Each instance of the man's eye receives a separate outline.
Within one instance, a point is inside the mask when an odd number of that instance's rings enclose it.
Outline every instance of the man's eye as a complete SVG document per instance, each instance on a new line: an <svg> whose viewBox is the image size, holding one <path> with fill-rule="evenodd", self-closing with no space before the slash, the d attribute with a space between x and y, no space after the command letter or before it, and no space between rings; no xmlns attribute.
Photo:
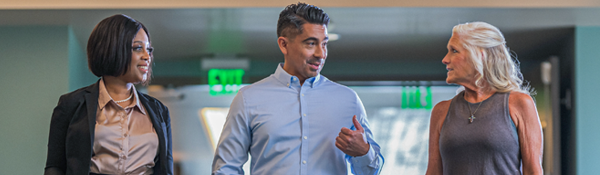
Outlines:
<svg viewBox="0 0 600 175"><path fill-rule="evenodd" d="M452 49L453 54L454 53L458 53L458 51L454 49Z"/></svg>

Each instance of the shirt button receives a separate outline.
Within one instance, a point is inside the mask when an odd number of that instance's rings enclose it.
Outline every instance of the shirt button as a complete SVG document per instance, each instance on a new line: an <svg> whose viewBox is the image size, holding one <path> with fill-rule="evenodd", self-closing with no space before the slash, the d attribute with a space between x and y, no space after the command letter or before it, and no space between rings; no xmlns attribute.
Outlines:
<svg viewBox="0 0 600 175"><path fill-rule="evenodd" d="M304 94L301 94L301 96L304 96Z"/></svg>
<svg viewBox="0 0 600 175"><path fill-rule="evenodd" d="M288 86L290 86L289 82L287 85Z"/></svg>
<svg viewBox="0 0 600 175"><path fill-rule="evenodd" d="M306 140L307 138L307 136L302 137Z"/></svg>
<svg viewBox="0 0 600 175"><path fill-rule="evenodd" d="M306 116L306 114L303 114L303 116Z"/></svg>
<svg viewBox="0 0 600 175"><path fill-rule="evenodd" d="M306 161L302 161L303 165L304 164L308 163Z"/></svg>
<svg viewBox="0 0 600 175"><path fill-rule="evenodd" d="M296 80L295 76L294 78L292 78L293 81L297 81Z"/></svg>

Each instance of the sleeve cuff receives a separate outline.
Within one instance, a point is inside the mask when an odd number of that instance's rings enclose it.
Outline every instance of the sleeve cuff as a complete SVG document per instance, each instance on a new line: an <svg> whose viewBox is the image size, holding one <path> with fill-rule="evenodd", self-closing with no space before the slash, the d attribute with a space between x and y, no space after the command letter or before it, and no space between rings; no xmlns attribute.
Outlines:
<svg viewBox="0 0 600 175"><path fill-rule="evenodd" d="M353 164L358 165L368 165L374 161L376 158L377 160L377 155L373 149L370 143L369 150L366 155L353 157L352 156L351 160Z"/></svg>

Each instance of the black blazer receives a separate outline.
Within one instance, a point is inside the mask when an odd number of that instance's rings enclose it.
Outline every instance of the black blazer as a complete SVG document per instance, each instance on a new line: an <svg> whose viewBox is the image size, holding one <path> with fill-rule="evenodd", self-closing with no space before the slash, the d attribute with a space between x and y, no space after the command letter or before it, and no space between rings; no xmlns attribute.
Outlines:
<svg viewBox="0 0 600 175"><path fill-rule="evenodd" d="M94 135L99 94L99 82L89 86L82 88L61 96L57 105L54 109L52 116L49 135L47 160L44 175L89 175L91 159L93 152ZM156 99L146 94L138 92L138 96L141 103L147 111L159 140L159 153L156 157L157 162L153 168L155 175L173 175L172 141L169 112L166 106Z"/></svg>

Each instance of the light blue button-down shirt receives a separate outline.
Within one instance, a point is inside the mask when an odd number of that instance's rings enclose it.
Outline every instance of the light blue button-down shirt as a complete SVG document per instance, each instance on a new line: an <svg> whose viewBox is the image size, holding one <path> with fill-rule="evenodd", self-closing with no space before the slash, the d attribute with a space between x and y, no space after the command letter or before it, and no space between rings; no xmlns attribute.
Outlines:
<svg viewBox="0 0 600 175"><path fill-rule="evenodd" d="M301 86L298 78L287 73L280 64L274 74L258 82L240 89L232 103L218 144L213 162L213 174L244 174L242 166L248 159L248 152L252 158L250 166L252 175L321 175L356 174L374 175L379 173L384 161L378 144L373 140L373 136L368 124L365 111L361 101L355 92L349 88L331 81L320 75L307 79ZM343 126L355 130L352 119L355 114L364 129L370 148L366 155L357 157L348 156L335 146L335 140Z"/></svg>

